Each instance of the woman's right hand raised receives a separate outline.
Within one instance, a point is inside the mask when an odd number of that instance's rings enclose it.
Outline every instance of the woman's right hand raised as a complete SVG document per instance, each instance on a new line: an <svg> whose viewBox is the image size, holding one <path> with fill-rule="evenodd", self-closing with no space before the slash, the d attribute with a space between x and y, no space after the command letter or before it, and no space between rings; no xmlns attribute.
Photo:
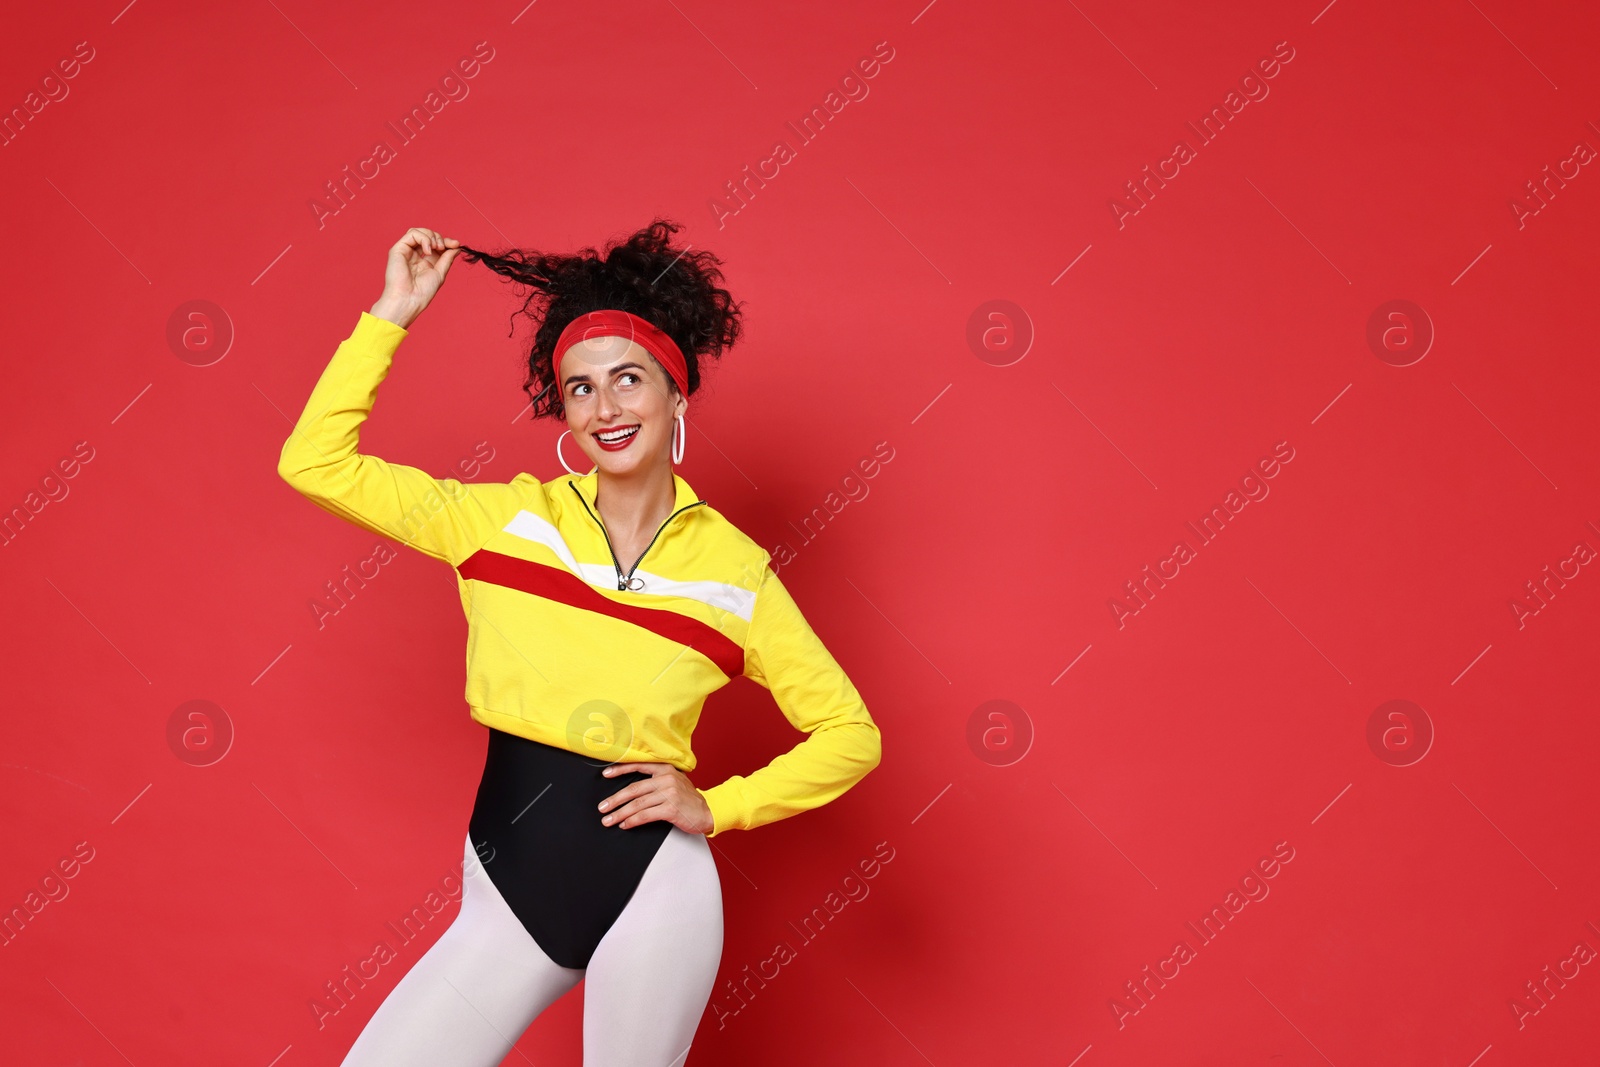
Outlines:
<svg viewBox="0 0 1600 1067"><path fill-rule="evenodd" d="M388 252L383 293L369 313L407 329L428 305L443 283L450 266L458 254L460 242L453 238L445 238L435 230L413 226Z"/></svg>

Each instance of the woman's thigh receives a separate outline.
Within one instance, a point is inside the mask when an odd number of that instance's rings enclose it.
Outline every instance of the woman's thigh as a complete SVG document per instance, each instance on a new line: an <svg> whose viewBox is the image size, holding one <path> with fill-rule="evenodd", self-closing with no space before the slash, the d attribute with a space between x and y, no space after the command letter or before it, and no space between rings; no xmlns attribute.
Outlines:
<svg viewBox="0 0 1600 1067"><path fill-rule="evenodd" d="M723 918L720 879L706 837L674 827L659 848L632 897L596 949L587 969L584 996L584 1067L682 1067L714 986L723 944Z"/></svg>
<svg viewBox="0 0 1600 1067"><path fill-rule="evenodd" d="M480 865L469 834L466 843L463 872L464 891L459 913L441 936L397 984L366 1025L342 1063L342 1067L497 1067L533 1019L584 977L584 971L555 965L523 926Z"/></svg>

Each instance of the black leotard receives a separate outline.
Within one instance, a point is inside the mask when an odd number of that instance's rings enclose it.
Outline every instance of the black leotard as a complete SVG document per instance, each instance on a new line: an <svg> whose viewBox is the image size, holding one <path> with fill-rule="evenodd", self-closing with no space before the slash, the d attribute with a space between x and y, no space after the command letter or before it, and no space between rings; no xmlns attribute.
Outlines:
<svg viewBox="0 0 1600 1067"><path fill-rule="evenodd" d="M571 968L585 968L599 943L625 907L673 824L660 819L627 828L602 824L598 803L632 782L650 777L642 771L603 777L607 763L489 727L488 752L468 830L488 875L526 930L555 963Z"/></svg>

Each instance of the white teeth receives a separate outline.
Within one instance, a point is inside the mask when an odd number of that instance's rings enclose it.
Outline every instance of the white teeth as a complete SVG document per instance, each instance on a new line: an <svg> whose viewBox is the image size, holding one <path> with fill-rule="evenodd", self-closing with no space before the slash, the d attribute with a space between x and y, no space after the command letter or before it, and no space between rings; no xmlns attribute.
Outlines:
<svg viewBox="0 0 1600 1067"><path fill-rule="evenodd" d="M617 431L613 433L605 433L597 435L599 439L607 443L614 443L629 437L638 431L638 427L635 426L624 431Z"/></svg>

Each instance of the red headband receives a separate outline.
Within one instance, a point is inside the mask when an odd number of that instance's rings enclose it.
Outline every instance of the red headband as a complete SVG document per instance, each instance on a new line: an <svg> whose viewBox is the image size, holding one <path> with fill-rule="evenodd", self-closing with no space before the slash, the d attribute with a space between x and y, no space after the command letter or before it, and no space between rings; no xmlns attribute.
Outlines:
<svg viewBox="0 0 1600 1067"><path fill-rule="evenodd" d="M667 334L643 318L618 309L603 309L589 312L574 319L565 327L555 346L557 378L561 359L569 347L594 337L617 336L628 338L648 351L667 371L684 397L688 396L688 378L686 361L680 348Z"/></svg>

